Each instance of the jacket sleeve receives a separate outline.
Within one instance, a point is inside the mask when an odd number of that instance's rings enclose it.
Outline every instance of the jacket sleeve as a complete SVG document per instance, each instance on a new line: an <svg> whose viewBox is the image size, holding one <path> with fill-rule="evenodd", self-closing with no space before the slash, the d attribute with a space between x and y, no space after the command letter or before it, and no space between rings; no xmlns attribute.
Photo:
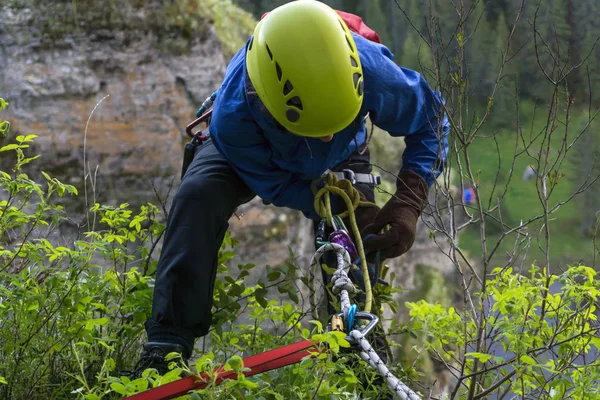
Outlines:
<svg viewBox="0 0 600 400"><path fill-rule="evenodd" d="M402 158L402 169L414 171L423 177L430 187L443 169L448 149L447 136L449 132L449 123L441 107L442 101L441 96L430 88L423 76L416 72L396 65L392 59L392 55L386 47L376 45L375 49L361 53L365 83L365 106L373 123L393 136L404 136L406 145Z"/></svg>
<svg viewBox="0 0 600 400"><path fill-rule="evenodd" d="M220 109L217 103L215 109L218 114L213 116L211 124L211 134L215 132L213 140L217 148L231 164L236 172L253 191L267 203L271 203L277 206L290 208L302 211L308 218L319 219L312 205L314 197L312 191L310 181L300 179L292 173L282 169L272 161L272 150L257 124L249 116L240 118L245 113L241 112L228 113L226 105Z"/></svg>

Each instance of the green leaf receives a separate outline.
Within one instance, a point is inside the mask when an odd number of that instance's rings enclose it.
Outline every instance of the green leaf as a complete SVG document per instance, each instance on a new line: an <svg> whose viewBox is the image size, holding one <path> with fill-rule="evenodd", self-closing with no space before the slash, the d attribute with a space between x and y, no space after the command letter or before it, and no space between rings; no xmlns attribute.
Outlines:
<svg viewBox="0 0 600 400"><path fill-rule="evenodd" d="M180 379L180 375L183 369L179 368L174 368L164 375L161 380L161 384L163 384L175 381L179 379Z"/></svg>
<svg viewBox="0 0 600 400"><path fill-rule="evenodd" d="M244 289L243 286L242 286L238 284L232 284L228 292L228 296L235 297L239 296L243 293Z"/></svg>
<svg viewBox="0 0 600 400"><path fill-rule="evenodd" d="M123 384L116 382L114 382L110 384L111 389L112 389L119 394L123 395L127 395L128 394L126 388Z"/></svg>
<svg viewBox="0 0 600 400"><path fill-rule="evenodd" d="M28 158L23 159L21 163L21 165L24 165L30 163L30 162L35 160L40 157L40 155L36 155L36 156Z"/></svg>
<svg viewBox="0 0 600 400"><path fill-rule="evenodd" d="M106 343L105 341L101 340L100 340L97 342L108 350L110 351L114 351L114 348ZM110 359L106 359L107 365L109 361L112 361L114 365L114 360Z"/></svg>
<svg viewBox="0 0 600 400"><path fill-rule="evenodd" d="M141 378L135 380L131 382L131 386L133 387L134 392L139 393L147 390L149 385L149 381L146 379Z"/></svg>
<svg viewBox="0 0 600 400"><path fill-rule="evenodd" d="M238 356L232 356L227 362L227 363L235 372L240 371L240 370L243 366L243 360Z"/></svg>
<svg viewBox="0 0 600 400"><path fill-rule="evenodd" d="M267 274L267 278L269 281L273 281L277 280L281 276L281 272L277 270L276 270Z"/></svg>
<svg viewBox="0 0 600 400"><path fill-rule="evenodd" d="M102 318L92 319L87 321L86 324L86 329L90 330L91 329L96 326L101 326L105 325L109 322L108 318L104 317Z"/></svg>
<svg viewBox="0 0 600 400"><path fill-rule="evenodd" d="M3 376L0 376L0 384L8 384L8 382L6 380Z"/></svg>
<svg viewBox="0 0 600 400"><path fill-rule="evenodd" d="M527 355L522 355L520 358L520 360L526 364L531 365L535 365L536 363L536 361L531 357Z"/></svg>
<svg viewBox="0 0 600 400"><path fill-rule="evenodd" d="M114 370L116 366L116 364L113 358L108 358L105 362L106 370L110 372ZM109 349L113 349L111 348L109 347Z"/></svg>
<svg viewBox="0 0 600 400"><path fill-rule="evenodd" d="M309 323L316 326L317 330L317 332L323 332L323 326L321 322L317 320L310 320Z"/></svg>
<svg viewBox="0 0 600 400"><path fill-rule="evenodd" d="M299 298L296 292L292 291L288 291L288 295L292 301L296 304L300 303L299 302Z"/></svg>
<svg viewBox="0 0 600 400"><path fill-rule="evenodd" d="M488 354L484 353L476 352L469 352L471 353L466 353L465 356L470 356L484 363L488 361L492 356Z"/></svg>
<svg viewBox="0 0 600 400"><path fill-rule="evenodd" d="M464 43L464 33L462 32L458 32L455 36L460 48L462 48Z"/></svg>
<svg viewBox="0 0 600 400"><path fill-rule="evenodd" d="M254 296L257 302L261 307L266 308L267 308L268 302L266 299L266 296L268 292L265 288L259 288L254 292Z"/></svg>
<svg viewBox="0 0 600 400"><path fill-rule="evenodd" d="M19 147L19 145L17 144L10 144L5 146L4 146L0 148L0 152L8 151L18 149Z"/></svg>
<svg viewBox="0 0 600 400"><path fill-rule="evenodd" d="M170 352L165 356L165 360L170 361L181 358L181 354L177 352Z"/></svg>
<svg viewBox="0 0 600 400"><path fill-rule="evenodd" d="M352 384L357 383L358 383L358 380L356 376L349 370L344 370L344 372L345 378L344 376L345 381Z"/></svg>
<svg viewBox="0 0 600 400"><path fill-rule="evenodd" d="M11 126L11 124L7 121L0 121L0 137L4 137L9 133Z"/></svg>
<svg viewBox="0 0 600 400"><path fill-rule="evenodd" d="M254 389L258 387L258 384L254 382L247 379L242 375L238 381L240 385L241 386L248 389Z"/></svg>

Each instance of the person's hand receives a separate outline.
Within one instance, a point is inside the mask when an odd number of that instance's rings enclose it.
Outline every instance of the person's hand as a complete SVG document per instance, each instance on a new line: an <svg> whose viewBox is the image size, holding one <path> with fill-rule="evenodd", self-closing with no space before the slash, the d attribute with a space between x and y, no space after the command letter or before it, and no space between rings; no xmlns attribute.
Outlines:
<svg viewBox="0 0 600 400"><path fill-rule="evenodd" d="M381 251L381 257L385 259L399 256L405 253L412 247L415 238L417 222L428 194L428 187L423 178L413 171L401 171L398 176L396 192L392 197L377 214L372 222L361 230L361 235L364 239L368 235L373 235L366 239L364 245L370 251ZM391 226L389 230L381 232L387 225Z"/></svg>

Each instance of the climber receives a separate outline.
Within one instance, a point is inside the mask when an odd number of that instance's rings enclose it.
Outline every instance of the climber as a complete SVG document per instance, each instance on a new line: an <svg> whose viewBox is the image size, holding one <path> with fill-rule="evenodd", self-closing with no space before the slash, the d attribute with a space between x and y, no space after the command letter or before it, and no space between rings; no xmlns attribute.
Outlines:
<svg viewBox="0 0 600 400"><path fill-rule="evenodd" d="M462 201L464 205L471 205L475 204L475 192L472 186L470 186L466 188L465 189L462 196Z"/></svg>
<svg viewBox="0 0 600 400"><path fill-rule="evenodd" d="M522 179L525 181L531 180L535 180L537 178L538 174L537 169L536 167L532 165L528 165L524 170L523 172Z"/></svg>
<svg viewBox="0 0 600 400"><path fill-rule="evenodd" d="M297 0L276 8L259 22L246 44L230 61L213 107L209 140L199 147L183 179L172 204L156 277L151 319L146 322L148 341L144 346L137 369L155 368L162 373L168 370L164 355L170 352L180 352L184 361L191 357L195 339L208 333L212 318L211 310L218 251L228 228L228 221L238 206L258 196L267 204L301 210L306 217L318 221L311 184L329 169L344 177L353 177L357 188L367 200L373 202L376 179L371 173L365 121L367 114L373 123L395 137L405 137L406 145L394 195L380 211L374 208L357 209L357 219L363 234L375 234L364 246L380 251L383 258L396 257L408 251L414 241L416 226L430 187L443 168L447 146L448 122L443 116L441 98L427 84L419 73L396 66L390 51L384 46L351 31L341 15L323 3L313 0ZM385 234L377 235L387 224L391 227Z"/></svg>

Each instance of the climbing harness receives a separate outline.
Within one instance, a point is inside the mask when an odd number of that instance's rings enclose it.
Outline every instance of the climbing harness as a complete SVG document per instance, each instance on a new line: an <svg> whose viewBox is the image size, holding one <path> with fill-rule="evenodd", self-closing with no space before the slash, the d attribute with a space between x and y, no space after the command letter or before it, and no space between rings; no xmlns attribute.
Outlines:
<svg viewBox="0 0 600 400"><path fill-rule="evenodd" d="M344 169L341 171L334 172L330 171L326 171L326 173L330 173L334 175L338 180L348 179L353 185L357 183L364 183L374 185L376 186L381 184L381 177L370 174L360 173L356 173L350 169Z"/></svg>

